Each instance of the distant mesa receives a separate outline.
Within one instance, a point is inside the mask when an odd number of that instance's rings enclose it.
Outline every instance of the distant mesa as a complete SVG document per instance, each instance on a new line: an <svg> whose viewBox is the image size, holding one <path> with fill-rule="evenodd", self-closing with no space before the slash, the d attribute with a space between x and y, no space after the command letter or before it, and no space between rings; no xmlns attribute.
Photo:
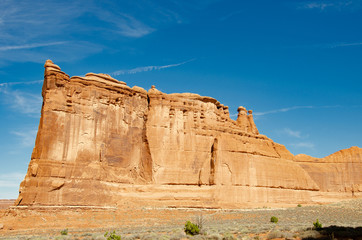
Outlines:
<svg viewBox="0 0 362 240"><path fill-rule="evenodd" d="M21 184L16 205L21 206L120 206L126 202L150 206L178 207L237 208L248 206L263 206L267 204L325 203L362 196L362 148L354 147L343 150L321 159L314 158L304 155L294 156L283 146L260 134L253 119L252 110L239 106L237 121L230 119L229 108L213 98L191 93L166 94L158 90L153 86L147 91L139 86L132 87L105 74L88 73L83 77L70 77L51 61L47 60L45 64L45 73L42 91L43 101L39 126L35 144L27 174Z"/></svg>

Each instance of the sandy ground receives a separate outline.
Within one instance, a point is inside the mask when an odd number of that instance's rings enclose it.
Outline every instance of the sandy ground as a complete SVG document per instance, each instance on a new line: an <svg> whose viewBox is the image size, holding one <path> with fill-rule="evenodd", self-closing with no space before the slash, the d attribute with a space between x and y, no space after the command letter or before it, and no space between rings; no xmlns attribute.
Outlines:
<svg viewBox="0 0 362 240"><path fill-rule="evenodd" d="M10 206L14 205L15 199L0 199L0 209L6 209Z"/></svg>
<svg viewBox="0 0 362 240"><path fill-rule="evenodd" d="M315 238L336 239L355 239L362 240L362 198L325 205L309 206L297 206L290 208L270 208L225 210L199 209L183 209L151 208L126 206L121 209L107 208L66 208L62 207L54 208L11 208L6 210L0 218L0 227L3 225L0 231L0 239L104 239L104 232L115 230L117 235L121 235L123 239L263 239L277 238L282 239L311 239ZM197 223L197 218L202 219L203 225L203 235L192 236L186 236L183 230L186 220ZM311 230L317 218L327 232L323 233ZM280 220L276 223L270 222L271 216L276 216ZM62 237L60 233L63 229L68 229L68 235ZM329 226L334 225L341 227L338 229Z"/></svg>

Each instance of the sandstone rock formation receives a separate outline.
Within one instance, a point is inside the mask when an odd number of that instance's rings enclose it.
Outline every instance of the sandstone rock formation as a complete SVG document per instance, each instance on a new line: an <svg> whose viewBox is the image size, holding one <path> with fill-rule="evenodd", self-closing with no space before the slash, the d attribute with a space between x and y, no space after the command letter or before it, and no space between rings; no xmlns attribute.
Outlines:
<svg viewBox="0 0 362 240"><path fill-rule="evenodd" d="M305 169L314 181L317 182L321 191L330 192L349 192L353 195L358 192L362 192L362 173L361 169L362 163L362 149L357 147L352 147L348 149L341 150L322 159L310 157L306 155L296 155L295 158L298 163Z"/></svg>
<svg viewBox="0 0 362 240"><path fill-rule="evenodd" d="M126 201L139 202L143 204L165 206L222 207L239 207L249 203L301 203L324 202L330 199L361 196L362 176L362 159L361 149L356 147L335 154L323 159L312 159L301 156L294 157L285 147L260 134L255 125L251 110L247 111L244 107L239 107L237 121L230 119L228 108L213 98L190 93L176 94L166 94L159 91L153 86L148 92L140 87L131 87L105 74L88 73L83 77L70 77L48 59L45 64L45 74L42 92L43 103L37 138L27 173L20 187L17 205L117 206Z"/></svg>

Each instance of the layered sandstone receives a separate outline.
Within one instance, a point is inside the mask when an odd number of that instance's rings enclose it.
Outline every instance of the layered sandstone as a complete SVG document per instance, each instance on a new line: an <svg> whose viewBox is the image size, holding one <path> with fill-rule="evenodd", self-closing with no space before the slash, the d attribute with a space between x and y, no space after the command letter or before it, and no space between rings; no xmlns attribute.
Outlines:
<svg viewBox="0 0 362 240"><path fill-rule="evenodd" d="M228 108L213 98L190 93L176 94L166 94L159 91L153 86L148 92L140 87L130 87L108 75L88 73L83 77L70 77L48 59L45 65L44 83L42 92L43 102L39 127L35 145L27 174L21 185L17 205L117 206L128 200L142 204L169 206L233 207L247 203L306 202L319 201L316 197L328 191L339 192L341 196L350 196L351 189L340 187L347 185L361 185L361 149L357 148L352 154L326 158L326 165L319 165L302 157L295 157L284 147L259 133L253 119L252 111L239 106L237 121L230 119ZM348 170L334 168L341 160ZM362 189L353 187L353 193L356 197ZM333 162L323 175L323 166L329 166L329 161ZM332 179L333 174L338 174L340 178ZM345 183L345 174L351 175Z"/></svg>
<svg viewBox="0 0 362 240"><path fill-rule="evenodd" d="M315 158L304 155L296 155L295 158L302 168L306 170L311 177L318 185L321 191L332 192L350 192L353 196L355 193L362 192L362 149L357 147L351 147L351 148L338 151L324 158Z"/></svg>

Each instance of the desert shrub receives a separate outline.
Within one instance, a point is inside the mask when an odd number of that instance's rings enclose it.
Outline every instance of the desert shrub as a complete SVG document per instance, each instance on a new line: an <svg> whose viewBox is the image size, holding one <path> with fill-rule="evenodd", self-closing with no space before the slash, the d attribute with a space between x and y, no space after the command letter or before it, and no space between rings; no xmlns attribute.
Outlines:
<svg viewBox="0 0 362 240"><path fill-rule="evenodd" d="M162 235L161 235L157 233L148 233L150 234L145 234L139 239L144 240L162 240L169 239L169 237Z"/></svg>
<svg viewBox="0 0 362 240"><path fill-rule="evenodd" d="M301 232L298 237L301 239L313 239L320 238L321 236L321 235L318 231L312 230L306 230L308 231Z"/></svg>
<svg viewBox="0 0 362 240"><path fill-rule="evenodd" d="M110 233L106 232L104 235L104 237L108 238L106 239L109 240L121 240L121 236L115 234L117 233L114 231Z"/></svg>
<svg viewBox="0 0 362 240"><path fill-rule="evenodd" d="M53 239L58 240L68 240L72 238L68 235L59 235L61 236L57 236ZM47 239L49 239L48 237Z"/></svg>
<svg viewBox="0 0 362 240"><path fill-rule="evenodd" d="M284 236L282 232L278 231L274 231L270 232L267 236L267 239L284 238Z"/></svg>
<svg viewBox="0 0 362 240"><path fill-rule="evenodd" d="M216 233L206 236L206 239L209 240L221 240L222 238L222 236Z"/></svg>
<svg viewBox="0 0 362 240"><path fill-rule="evenodd" d="M270 222L275 223L277 223L278 222L278 218L274 216L272 216L270 220Z"/></svg>
<svg viewBox="0 0 362 240"><path fill-rule="evenodd" d="M68 229L63 229L65 230L61 230L60 234L63 235L68 235Z"/></svg>
<svg viewBox="0 0 362 240"><path fill-rule="evenodd" d="M82 237L86 237L89 236L89 237L93 235L92 233L84 233L80 236Z"/></svg>
<svg viewBox="0 0 362 240"><path fill-rule="evenodd" d="M134 235L130 235L122 238L125 240L131 240L142 239L139 237L135 237Z"/></svg>
<svg viewBox="0 0 362 240"><path fill-rule="evenodd" d="M170 236L170 240L175 240L184 239L185 237L183 234L179 233L178 234L174 234Z"/></svg>
<svg viewBox="0 0 362 240"><path fill-rule="evenodd" d="M189 221L188 220L185 224L185 226L184 230L186 234L191 235L195 235L199 234L200 230L198 226L197 225L192 223Z"/></svg>
<svg viewBox="0 0 362 240"><path fill-rule="evenodd" d="M44 240L48 239L48 238L37 236L33 236L29 238L26 239L29 240Z"/></svg>
<svg viewBox="0 0 362 240"><path fill-rule="evenodd" d="M288 232L274 231L270 232L267 236L267 239L284 238L287 239L291 239L295 238L292 233Z"/></svg>
<svg viewBox="0 0 362 240"><path fill-rule="evenodd" d="M195 218L196 225L197 225L200 231L200 233L203 233L204 228L205 224L206 221L204 216L201 213L199 216L198 214Z"/></svg>
<svg viewBox="0 0 362 240"><path fill-rule="evenodd" d="M315 230L319 230L322 229L322 224L318 221L320 220L316 219L316 222L313 222L314 228Z"/></svg>
<svg viewBox="0 0 362 240"><path fill-rule="evenodd" d="M236 240L236 238L230 233L225 233L223 238L221 239L224 240Z"/></svg>
<svg viewBox="0 0 362 240"><path fill-rule="evenodd" d="M298 204L297 207L302 207L302 205L300 204Z"/></svg>

